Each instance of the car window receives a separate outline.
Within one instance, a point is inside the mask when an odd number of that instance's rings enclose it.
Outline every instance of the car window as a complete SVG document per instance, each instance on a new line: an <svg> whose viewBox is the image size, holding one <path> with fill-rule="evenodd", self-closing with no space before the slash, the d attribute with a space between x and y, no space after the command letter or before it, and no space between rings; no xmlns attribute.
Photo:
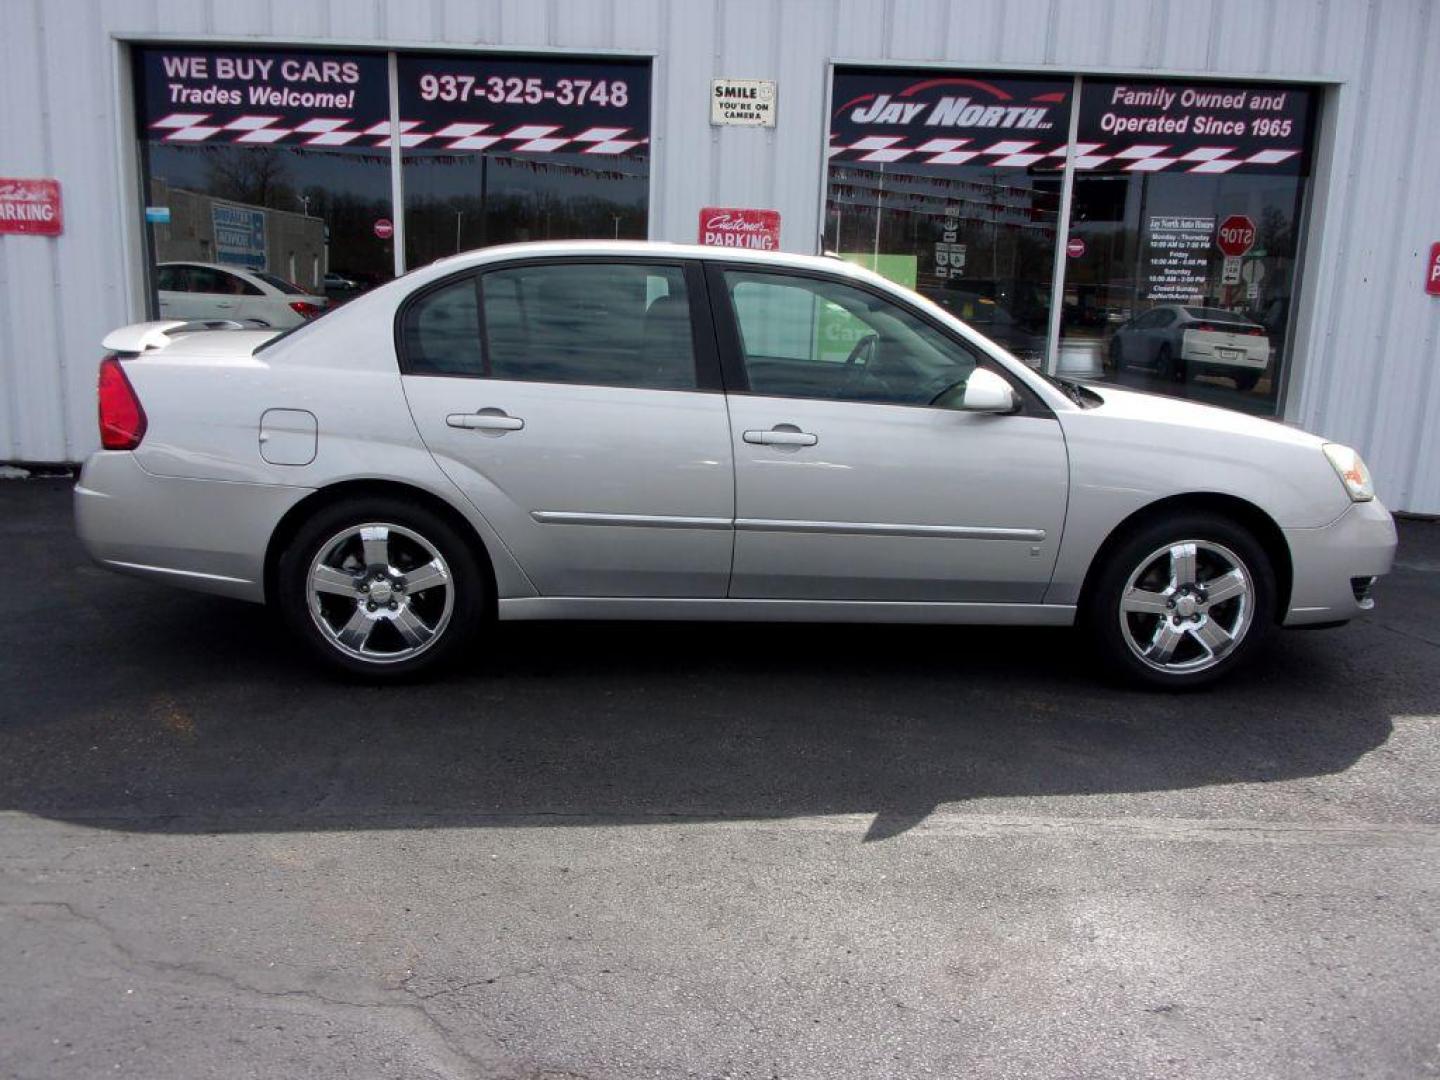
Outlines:
<svg viewBox="0 0 1440 1080"><path fill-rule="evenodd" d="M604 264L576 263L521 266L491 271L481 277L486 343L486 374L501 379L655 389L693 389L698 386L688 297L683 272L679 267L644 264Z"/></svg>
<svg viewBox="0 0 1440 1080"><path fill-rule="evenodd" d="M189 292L230 295L262 295L260 290L237 276L211 267L195 265L188 268Z"/></svg>
<svg viewBox="0 0 1440 1080"><path fill-rule="evenodd" d="M1241 315L1222 309L1199 307L1185 307L1186 312L1194 319L1211 322L1219 322L1244 325L1249 321Z"/></svg>
<svg viewBox="0 0 1440 1080"><path fill-rule="evenodd" d="M478 291L478 279L473 275L452 282L425 294L408 307L403 317L402 338L407 372L411 374L478 376L485 374L480 341Z"/></svg>
<svg viewBox="0 0 1440 1080"><path fill-rule="evenodd" d="M264 295L260 288L238 276L222 271L218 271L221 287L220 291L234 295Z"/></svg>
<svg viewBox="0 0 1440 1080"><path fill-rule="evenodd" d="M1175 311L1165 308L1161 308L1152 313L1153 317L1152 325L1157 328L1163 328L1169 326L1176 321L1177 316Z"/></svg>
<svg viewBox="0 0 1440 1080"><path fill-rule="evenodd" d="M183 266L160 266L157 272L157 288L166 291L188 291L188 268Z"/></svg>
<svg viewBox="0 0 1440 1080"><path fill-rule="evenodd" d="M294 284L275 275L260 271L253 271L253 275L286 295L306 295L305 291Z"/></svg>
<svg viewBox="0 0 1440 1080"><path fill-rule="evenodd" d="M976 365L975 354L896 304L865 291L833 281L728 269L724 277L740 334L742 356L752 392L767 395L918 405L930 405L943 391L963 384Z"/></svg>

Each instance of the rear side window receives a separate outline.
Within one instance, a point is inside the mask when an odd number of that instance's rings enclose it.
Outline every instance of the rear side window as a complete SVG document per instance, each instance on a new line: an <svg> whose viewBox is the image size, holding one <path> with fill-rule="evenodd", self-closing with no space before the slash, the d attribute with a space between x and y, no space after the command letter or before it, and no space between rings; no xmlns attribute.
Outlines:
<svg viewBox="0 0 1440 1080"><path fill-rule="evenodd" d="M406 309L402 328L407 373L429 375L478 376L485 374L480 339L478 289L478 279L472 276L457 280L425 294Z"/></svg>
<svg viewBox="0 0 1440 1080"><path fill-rule="evenodd" d="M511 267L486 273L481 279L487 352L487 375L500 379L652 389L695 389L697 382L690 313L683 271L677 267L624 263L610 264L574 263Z"/></svg>
<svg viewBox="0 0 1440 1080"><path fill-rule="evenodd" d="M188 291L189 285L187 268L182 266L163 266L158 269L157 285L160 290L169 291Z"/></svg>
<svg viewBox="0 0 1440 1080"><path fill-rule="evenodd" d="M259 271L254 271L255 276L275 288L282 293L288 295L306 295L302 289L290 282L275 275Z"/></svg>

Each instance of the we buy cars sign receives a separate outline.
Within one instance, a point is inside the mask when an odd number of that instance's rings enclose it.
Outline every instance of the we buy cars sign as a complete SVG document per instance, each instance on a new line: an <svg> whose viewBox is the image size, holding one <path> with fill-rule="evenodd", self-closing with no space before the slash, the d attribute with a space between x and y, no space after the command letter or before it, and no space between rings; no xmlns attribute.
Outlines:
<svg viewBox="0 0 1440 1080"><path fill-rule="evenodd" d="M0 233L57 236L63 231L63 218L59 183L53 179L25 179L0 177Z"/></svg>
<svg viewBox="0 0 1440 1080"><path fill-rule="evenodd" d="M1242 257L1253 247L1257 233L1255 223L1245 215L1231 215L1222 221L1217 233L1217 245L1223 254L1232 258Z"/></svg>
<svg viewBox="0 0 1440 1080"><path fill-rule="evenodd" d="M699 244L706 246L729 247L768 251L780 249L780 213L774 210L708 207L701 210L699 218Z"/></svg>

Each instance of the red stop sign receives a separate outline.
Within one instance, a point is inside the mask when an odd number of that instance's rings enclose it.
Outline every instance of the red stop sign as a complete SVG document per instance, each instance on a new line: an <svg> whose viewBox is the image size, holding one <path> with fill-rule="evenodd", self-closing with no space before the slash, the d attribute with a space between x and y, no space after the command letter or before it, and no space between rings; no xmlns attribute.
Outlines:
<svg viewBox="0 0 1440 1080"><path fill-rule="evenodd" d="M1218 230L1217 245L1224 255L1232 257L1241 257L1253 247L1256 237L1256 226L1251 219L1243 215L1232 215L1223 220Z"/></svg>
<svg viewBox="0 0 1440 1080"><path fill-rule="evenodd" d="M388 219L381 219L374 221L373 230L376 237L383 240L391 238L393 234L393 223Z"/></svg>

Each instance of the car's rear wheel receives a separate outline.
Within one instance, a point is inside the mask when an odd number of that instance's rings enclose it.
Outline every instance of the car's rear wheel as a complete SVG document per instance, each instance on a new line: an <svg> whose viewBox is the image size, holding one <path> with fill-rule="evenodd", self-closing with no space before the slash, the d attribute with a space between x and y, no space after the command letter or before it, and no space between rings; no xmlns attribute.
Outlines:
<svg viewBox="0 0 1440 1080"><path fill-rule="evenodd" d="M1176 514L1134 530L1110 554L1088 593L1085 620L1102 658L1118 673L1153 686L1182 689L1214 682L1252 657L1274 622L1276 590L1274 571L1262 546L1247 529L1228 519L1197 514Z"/></svg>
<svg viewBox="0 0 1440 1080"><path fill-rule="evenodd" d="M322 661L339 671L379 679L395 679L437 668L458 656L484 615L488 604L487 581L472 549L449 522L420 504L397 498L379 497L350 501L324 508L302 526L280 557L277 579L279 605L289 625Z"/></svg>
<svg viewBox="0 0 1440 1080"><path fill-rule="evenodd" d="M1184 382L1186 377L1186 369L1183 361L1177 361L1169 344L1161 346L1158 352L1156 368L1157 374L1162 380L1172 382Z"/></svg>
<svg viewBox="0 0 1440 1080"><path fill-rule="evenodd" d="M1117 374L1124 369L1123 346L1117 335L1111 339L1108 349L1105 367L1109 373Z"/></svg>
<svg viewBox="0 0 1440 1080"><path fill-rule="evenodd" d="M1236 388L1242 392L1247 392L1253 389L1257 384L1262 374L1258 371L1245 371L1236 373L1233 377Z"/></svg>

